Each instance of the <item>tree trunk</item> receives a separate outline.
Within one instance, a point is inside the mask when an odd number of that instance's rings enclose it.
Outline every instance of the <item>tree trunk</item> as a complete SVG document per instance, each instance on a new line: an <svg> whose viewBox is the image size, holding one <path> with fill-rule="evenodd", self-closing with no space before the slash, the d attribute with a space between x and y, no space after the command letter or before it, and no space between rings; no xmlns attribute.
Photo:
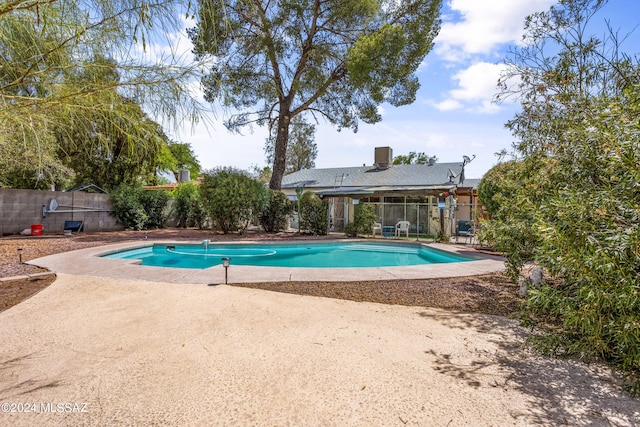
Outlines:
<svg viewBox="0 0 640 427"><path fill-rule="evenodd" d="M278 118L278 124L276 140L274 150L274 159L272 176L268 187L273 190L281 190L281 183L285 172L286 164L286 153L288 144L290 119L288 108L281 108L281 112Z"/></svg>

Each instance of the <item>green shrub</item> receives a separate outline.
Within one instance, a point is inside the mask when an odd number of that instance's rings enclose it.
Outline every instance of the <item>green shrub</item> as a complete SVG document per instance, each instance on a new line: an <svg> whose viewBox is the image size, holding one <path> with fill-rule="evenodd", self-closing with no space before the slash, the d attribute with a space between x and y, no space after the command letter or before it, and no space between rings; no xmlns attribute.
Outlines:
<svg viewBox="0 0 640 427"><path fill-rule="evenodd" d="M203 181L200 187L200 194L205 209L214 227L226 234L239 228L246 228L253 217L263 211L269 202L269 191L259 182L249 176L246 172L233 168L220 168L203 173Z"/></svg>
<svg viewBox="0 0 640 427"><path fill-rule="evenodd" d="M533 258L535 248L540 244L540 234L537 226L536 217L539 206L542 190L545 186L546 179L544 175L545 168L544 164L532 158L521 161L512 161L499 164L487 172L480 182L478 189L478 196L490 219L482 221L477 237L482 241L487 242L496 250L503 253L506 258L507 275L516 282L525 263Z"/></svg>
<svg viewBox="0 0 640 427"><path fill-rule="evenodd" d="M164 191L146 191L140 186L121 185L111 193L112 210L111 214L115 217L116 221L128 229L139 230L164 227L168 218L167 205L171 197L170 194Z"/></svg>
<svg viewBox="0 0 640 427"><path fill-rule="evenodd" d="M114 190L111 194L112 211L110 215L114 216L117 222L127 229L140 230L144 229L148 217L140 200L141 194L145 191L140 187L134 187L123 185Z"/></svg>
<svg viewBox="0 0 640 427"><path fill-rule="evenodd" d="M293 204L282 191L269 190L269 203L259 216L260 223L266 232L278 232L285 229L287 226L288 217L293 211Z"/></svg>
<svg viewBox="0 0 640 427"><path fill-rule="evenodd" d="M142 191L139 195L139 200L147 216L144 226L145 229L157 228L161 228L165 227L168 216L167 205L171 197L168 192L159 190L151 190L149 191Z"/></svg>
<svg viewBox="0 0 640 427"><path fill-rule="evenodd" d="M357 228L354 222L349 222L345 225L344 230L345 234L349 237L357 237L358 233L357 232Z"/></svg>
<svg viewBox="0 0 640 427"><path fill-rule="evenodd" d="M197 185L191 182L186 182L181 184L174 190L173 195L175 202L174 207L176 226L184 228L189 227L196 227L202 229L205 223L206 215Z"/></svg>
<svg viewBox="0 0 640 427"><path fill-rule="evenodd" d="M346 224L344 231L347 236L352 237L356 237L359 235L368 235L372 234L372 229L375 222L376 221L375 208L373 204L365 204L362 203L355 205L354 214L354 221Z"/></svg>
<svg viewBox="0 0 640 427"><path fill-rule="evenodd" d="M581 122L583 126L574 125L561 154L554 158L554 174L559 185L551 191L546 191L537 216L542 238L536 252L536 261L553 276L562 279L559 284L550 284L534 291L526 303L526 320L539 325L552 324L556 326L538 341L540 348L553 353L607 361L621 372L632 394L640 395L640 190L640 153L636 131L640 125L640 93L634 102L621 101L619 105L609 102L597 104Z"/></svg>
<svg viewBox="0 0 640 427"><path fill-rule="evenodd" d="M319 196L312 192L308 191L302 194L300 201L300 206L299 221L301 230L313 235L326 235L328 230L328 206L327 202L322 200Z"/></svg>
<svg viewBox="0 0 640 427"><path fill-rule="evenodd" d="M356 227L357 233L361 235L368 235L372 234L372 230L373 226L376 221L375 206L372 204L366 204L360 203L355 206L354 219L354 223Z"/></svg>
<svg viewBox="0 0 640 427"><path fill-rule="evenodd" d="M500 202L497 214L492 212L491 222L503 222L493 235L516 251L521 250L529 233L538 240L533 242L533 260L548 273L547 282L531 290L523 308L525 322L536 327L538 348L553 354L607 362L623 374L632 393L640 395L640 184L640 145L638 134L640 126L640 64L637 57L623 50L616 34L612 32L602 38L587 33L583 23L589 21L604 3L596 0L559 2L550 13L538 13L528 17L526 45L513 51L513 74L507 78L520 78L520 83L515 93L510 85L504 83L501 95L517 95L523 108L507 124L517 142L514 146L523 173L511 174L507 184L513 195L504 192L502 186L496 186L509 203ZM491 210L491 202L481 201Z"/></svg>

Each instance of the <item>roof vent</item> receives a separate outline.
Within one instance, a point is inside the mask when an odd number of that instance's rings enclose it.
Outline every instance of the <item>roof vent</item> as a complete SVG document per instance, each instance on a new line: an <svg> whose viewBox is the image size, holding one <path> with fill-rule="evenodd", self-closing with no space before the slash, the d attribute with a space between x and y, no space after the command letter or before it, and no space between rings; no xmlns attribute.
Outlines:
<svg viewBox="0 0 640 427"><path fill-rule="evenodd" d="M386 169L391 167L393 160L392 149L389 147L375 147L375 159L374 164L380 169Z"/></svg>

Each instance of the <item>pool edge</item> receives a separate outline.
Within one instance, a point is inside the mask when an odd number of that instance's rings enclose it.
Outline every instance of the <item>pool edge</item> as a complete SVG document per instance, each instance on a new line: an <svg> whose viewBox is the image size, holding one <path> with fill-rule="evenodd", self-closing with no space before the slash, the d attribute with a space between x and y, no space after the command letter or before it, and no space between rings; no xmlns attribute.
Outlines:
<svg viewBox="0 0 640 427"><path fill-rule="evenodd" d="M424 245L475 259L459 263L434 264L397 267L319 268L269 267L231 266L228 271L228 283L280 282L285 281L361 281L384 280L440 278L468 276L504 271L504 258L477 252L470 248L437 243L411 242L401 242ZM120 250L149 246L156 244L174 244L175 241L154 241L118 243L110 245L83 249L49 256L33 260L28 263L62 274L75 274L170 283L205 284L224 282L224 268L220 265L201 270L182 268L139 266L126 259L102 258L101 255ZM336 241L344 242L348 241L365 242L369 240L353 239L341 239ZM332 242L332 240L322 240L322 242ZM243 241L248 244L254 241ZM316 242L310 240L304 243Z"/></svg>

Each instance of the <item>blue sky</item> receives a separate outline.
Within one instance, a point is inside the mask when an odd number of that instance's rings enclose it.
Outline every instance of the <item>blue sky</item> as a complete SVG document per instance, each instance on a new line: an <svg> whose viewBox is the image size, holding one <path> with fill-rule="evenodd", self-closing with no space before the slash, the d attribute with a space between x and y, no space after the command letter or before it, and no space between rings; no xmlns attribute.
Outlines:
<svg viewBox="0 0 640 427"><path fill-rule="evenodd" d="M322 168L356 166L373 163L374 147L390 145L395 156L415 151L437 156L439 162L460 162L463 155L477 156L466 168L466 178L479 178L497 162L496 152L511 146L513 138L503 124L516 113L518 105L512 103L492 104L503 60L509 48L514 46L520 41L525 17L533 12L546 10L555 2L551 0L445 0L442 16L442 27L433 49L419 69L418 76L422 85L413 104L398 108L387 105L381 107L383 120L375 125L361 124L357 133L347 130L338 131L330 125L322 123L317 127L316 140L318 151L315 167ZM258 128L241 136L230 133L222 124L222 109L214 107L217 117L212 116L212 124L190 127L173 136L175 140L190 143L203 167L207 169L223 166L232 166L247 170L256 165L261 167L266 165L263 147L267 132L265 128ZM610 20L612 27L627 33L640 23L640 2L636 0L611 0L595 19L597 24L604 25L605 19ZM640 53L640 45L630 40L623 45L625 52L632 54ZM638 40L638 28L633 37Z"/></svg>

